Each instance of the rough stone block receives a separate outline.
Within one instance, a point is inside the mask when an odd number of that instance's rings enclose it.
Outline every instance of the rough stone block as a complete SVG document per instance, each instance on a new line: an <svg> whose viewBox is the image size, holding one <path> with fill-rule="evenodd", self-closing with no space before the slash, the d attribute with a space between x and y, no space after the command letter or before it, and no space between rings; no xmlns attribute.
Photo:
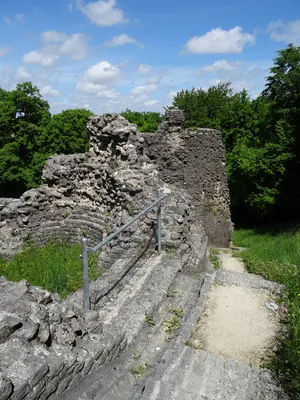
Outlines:
<svg viewBox="0 0 300 400"><path fill-rule="evenodd" d="M3 373L0 373L0 399L2 400L6 400L9 398L13 391L13 386L11 380L6 377Z"/></svg>

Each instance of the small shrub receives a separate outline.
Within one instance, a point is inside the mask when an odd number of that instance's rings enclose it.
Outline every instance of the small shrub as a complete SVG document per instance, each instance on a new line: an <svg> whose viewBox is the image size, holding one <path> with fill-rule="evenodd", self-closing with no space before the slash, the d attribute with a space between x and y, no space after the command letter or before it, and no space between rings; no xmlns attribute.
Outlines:
<svg viewBox="0 0 300 400"><path fill-rule="evenodd" d="M145 374L149 366L150 365L146 362L138 365L137 366L132 368L131 373L136 377L140 377Z"/></svg>
<svg viewBox="0 0 300 400"><path fill-rule="evenodd" d="M149 327L154 327L155 325L154 318L153 320L153 315L151 314L147 314L146 313L145 320Z"/></svg>

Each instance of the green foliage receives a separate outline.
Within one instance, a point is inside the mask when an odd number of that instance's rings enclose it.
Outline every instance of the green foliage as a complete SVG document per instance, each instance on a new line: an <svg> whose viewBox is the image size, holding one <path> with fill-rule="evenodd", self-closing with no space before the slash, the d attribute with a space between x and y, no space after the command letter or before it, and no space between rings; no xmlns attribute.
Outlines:
<svg viewBox="0 0 300 400"><path fill-rule="evenodd" d="M234 244L248 249L238 254L244 259L247 269L252 273L261 275L270 280L285 284L288 297L287 301L288 315L288 337L282 342L277 359L274 366L281 378L287 382L287 386L290 391L293 399L300 399L300 234L299 227L281 232L269 229L265 230L236 230L234 233Z"/></svg>
<svg viewBox="0 0 300 400"><path fill-rule="evenodd" d="M146 361L145 363L142 363L132 368L131 373L137 378L143 376L146 372L149 367L149 365Z"/></svg>
<svg viewBox="0 0 300 400"><path fill-rule="evenodd" d="M228 105L228 100L232 95L231 83L221 83L216 86L212 86L206 91L202 89L183 90L176 95L173 100L173 105L184 111L185 119L185 126L188 128L214 128L218 129L221 128L221 123L222 115L226 112Z"/></svg>
<svg viewBox="0 0 300 400"><path fill-rule="evenodd" d="M200 127L221 129L226 152L228 180L231 197L232 214L234 219L245 219L249 221L261 220L276 217L286 218L290 216L299 215L300 187L300 94L299 86L300 78L300 47L289 45L287 49L279 51L270 75L267 79L266 88L262 94L256 100L251 100L246 90L234 94L230 83L222 83L207 90L197 89L181 91L174 98L173 105L184 110L186 119L185 123L187 127L193 128Z"/></svg>
<svg viewBox="0 0 300 400"><path fill-rule="evenodd" d="M165 333L166 335L166 341L170 341L173 337L175 332L176 331L181 328L181 324L178 318L174 316L169 319L165 320L163 324Z"/></svg>
<svg viewBox="0 0 300 400"><path fill-rule="evenodd" d="M25 83L18 84L14 90L6 92L1 89L0 96L0 125L1 133L0 142L1 146L0 153L0 185L20 184L21 189L25 187L30 188L35 186L39 183L40 169L46 158L40 151L43 126L50 121L49 105L47 101L43 100L37 87L33 86L29 81Z"/></svg>
<svg viewBox="0 0 300 400"><path fill-rule="evenodd" d="M42 140L42 144L44 151L54 155L54 153L61 154L69 154L82 153L88 151L89 147L86 125L89 117L93 115L91 112L85 109L68 109L70 110L65 110L58 114L53 115L45 130Z"/></svg>
<svg viewBox="0 0 300 400"><path fill-rule="evenodd" d="M48 156L54 154L69 154L88 151L88 139L85 125L92 112L82 109L66 110L59 114L51 116L49 111L50 107L47 101L43 100L38 88L29 82L17 85L15 90L7 91L0 88L0 196L19 196L27 189L37 187L40 183L42 169Z"/></svg>
<svg viewBox="0 0 300 400"><path fill-rule="evenodd" d="M136 124L139 131L142 132L156 132L163 119L163 117L160 113L156 112L135 112L128 109L120 114L125 118L131 123Z"/></svg>
<svg viewBox="0 0 300 400"><path fill-rule="evenodd" d="M146 322L149 327L153 327L155 326L155 322L152 314L146 314L145 319Z"/></svg>
<svg viewBox="0 0 300 400"><path fill-rule="evenodd" d="M81 260L80 261L81 248L80 244L59 244L49 243L44 247L39 247L32 245L27 245L24 251L15 256L12 260L6 261L0 259L0 276L5 276L8 280L17 281L25 279L32 285L36 286L40 286L47 290L58 293L63 297L65 297L79 288L83 286ZM98 278L103 272L97 265L97 256L93 254L89 256L89 274L91 280Z"/></svg>

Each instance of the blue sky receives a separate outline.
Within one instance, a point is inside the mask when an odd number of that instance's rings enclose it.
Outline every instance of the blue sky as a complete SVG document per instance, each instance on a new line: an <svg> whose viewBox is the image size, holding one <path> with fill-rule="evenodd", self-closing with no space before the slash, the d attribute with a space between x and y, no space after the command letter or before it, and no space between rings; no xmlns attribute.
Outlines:
<svg viewBox="0 0 300 400"><path fill-rule="evenodd" d="M288 43L300 44L300 0L255 0L251 1L235 0L212 0L203 2L198 0L173 1L169 0L102 0L98 1L78 0L1 0L0 11L0 87L11 90L18 82L31 81L40 88L43 97L49 101L53 113L69 108L90 108L94 113L117 112L125 109L163 111L163 106L170 105L174 94L182 89L207 88L221 81L231 81L236 92L246 87L252 97L258 96L264 86L264 79L268 74L277 50L285 48Z"/></svg>

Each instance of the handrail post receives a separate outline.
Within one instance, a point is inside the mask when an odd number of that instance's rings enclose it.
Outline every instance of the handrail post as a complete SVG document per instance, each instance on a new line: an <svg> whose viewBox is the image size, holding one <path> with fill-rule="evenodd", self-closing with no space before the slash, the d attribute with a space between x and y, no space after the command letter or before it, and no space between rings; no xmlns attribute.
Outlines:
<svg viewBox="0 0 300 400"><path fill-rule="evenodd" d="M83 237L81 241L82 251L81 260L82 258L82 262L83 282L83 307L88 310L90 310L90 304L89 287L89 283L88 262L88 257L87 242L87 238Z"/></svg>
<svg viewBox="0 0 300 400"><path fill-rule="evenodd" d="M156 225L157 230L156 234L157 240L157 249L158 253L161 253L161 202L162 204L161 200L158 204L157 213L157 227ZM157 192L157 198L160 199L161 199L161 189L158 189Z"/></svg>

